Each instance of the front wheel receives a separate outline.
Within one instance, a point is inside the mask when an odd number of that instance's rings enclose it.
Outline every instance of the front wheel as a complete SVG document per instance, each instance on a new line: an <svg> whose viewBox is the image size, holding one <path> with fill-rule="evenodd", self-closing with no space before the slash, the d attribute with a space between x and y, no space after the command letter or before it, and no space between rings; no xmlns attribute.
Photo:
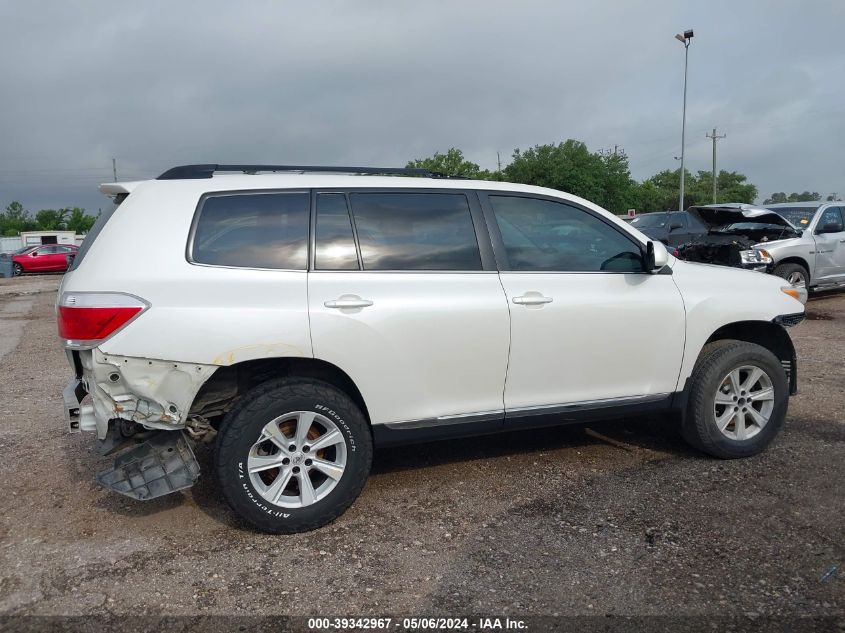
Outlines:
<svg viewBox="0 0 845 633"><path fill-rule="evenodd" d="M738 341L720 341L703 352L692 374L689 401L683 430L686 440L697 448L713 456L727 459L751 456L761 452L776 436L784 424L787 410L789 385L785 372L777 358L768 350L756 344Z"/></svg>
<svg viewBox="0 0 845 633"><path fill-rule="evenodd" d="M14 262L13 265L13 276L19 276L23 273L23 269L20 263Z"/></svg>
<svg viewBox="0 0 845 633"><path fill-rule="evenodd" d="M779 265L772 271L774 275L781 277L789 282L794 287L809 289L809 273L806 268L799 264L789 263L785 263Z"/></svg>
<svg viewBox="0 0 845 633"><path fill-rule="evenodd" d="M372 441L369 427L360 410L347 395L328 384L317 381L274 380L260 385L248 393L227 416L221 427L215 451L215 468L218 484L227 502L240 517L260 530L273 533L291 533L307 531L329 523L345 511L360 493L368 476L372 458Z"/></svg>

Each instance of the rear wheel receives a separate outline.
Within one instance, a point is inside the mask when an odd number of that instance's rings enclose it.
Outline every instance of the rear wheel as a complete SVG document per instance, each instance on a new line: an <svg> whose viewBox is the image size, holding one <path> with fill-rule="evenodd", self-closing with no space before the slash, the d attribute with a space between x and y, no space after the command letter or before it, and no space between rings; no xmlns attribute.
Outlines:
<svg viewBox="0 0 845 633"><path fill-rule="evenodd" d="M775 267L773 274L783 278L789 282L792 286L809 289L809 273L803 265L792 263L784 263Z"/></svg>
<svg viewBox="0 0 845 633"><path fill-rule="evenodd" d="M346 394L325 383L314 381L275 380L256 387L228 414L221 427L215 451L215 467L218 483L227 502L240 517L259 529L274 533L290 533L306 531L325 525L344 512L359 494L368 476L372 457L372 442L369 427L360 410Z"/></svg>
<svg viewBox="0 0 845 633"><path fill-rule="evenodd" d="M691 387L687 413L684 423L684 436L694 447L719 458L734 458L750 456L761 452L776 436L784 424L788 402L788 381L780 362L770 351L756 344L738 341L724 341L702 353L691 377Z"/></svg>
<svg viewBox="0 0 845 633"><path fill-rule="evenodd" d="M23 269L20 263L14 262L13 265L13 276L18 276L22 274L23 273Z"/></svg>

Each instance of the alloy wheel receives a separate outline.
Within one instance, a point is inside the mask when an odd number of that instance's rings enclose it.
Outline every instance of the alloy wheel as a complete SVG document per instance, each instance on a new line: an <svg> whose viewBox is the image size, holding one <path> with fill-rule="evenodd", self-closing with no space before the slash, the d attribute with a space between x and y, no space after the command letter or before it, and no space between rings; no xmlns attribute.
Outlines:
<svg viewBox="0 0 845 633"><path fill-rule="evenodd" d="M264 426L259 438L250 449L247 464L250 481L258 493L269 503L286 508L301 508L312 505L324 498L335 488L343 475L347 461L346 443L343 435L334 422L325 416L309 411L290 412L274 419Z"/></svg>
<svg viewBox="0 0 845 633"><path fill-rule="evenodd" d="M769 421L774 407L774 388L771 378L762 368L752 365L743 365L730 371L721 381L714 396L714 412L716 424L720 432L728 438L739 441L751 439L761 431Z"/></svg>
<svg viewBox="0 0 845 633"><path fill-rule="evenodd" d="M792 286L800 288L805 288L807 284L806 283L805 275L799 271L794 271L788 275L787 280Z"/></svg>

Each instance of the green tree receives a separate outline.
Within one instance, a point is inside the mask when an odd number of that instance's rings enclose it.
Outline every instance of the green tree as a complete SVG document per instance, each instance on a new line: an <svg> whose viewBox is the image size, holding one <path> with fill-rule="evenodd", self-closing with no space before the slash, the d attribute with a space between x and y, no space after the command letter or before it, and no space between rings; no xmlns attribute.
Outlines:
<svg viewBox="0 0 845 633"><path fill-rule="evenodd" d="M604 194L600 175L602 171L601 157L588 151L586 144L570 139L556 145L538 145L526 150L515 149L512 162L503 169L505 180L562 190L595 201Z"/></svg>
<svg viewBox="0 0 845 633"><path fill-rule="evenodd" d="M622 213L632 205L635 182L631 179L627 155L622 151L608 151L590 152L585 143L572 139L556 144L538 145L526 150L515 149L511 163L502 170L505 180L557 189L588 199L616 213Z"/></svg>
<svg viewBox="0 0 845 633"><path fill-rule="evenodd" d="M452 176L460 176L475 179L491 179L492 175L489 171L481 169L479 165L465 159L461 150L453 147L445 153L435 152L434 156L409 161L406 166L410 168L422 168Z"/></svg>
<svg viewBox="0 0 845 633"><path fill-rule="evenodd" d="M407 167L419 167L454 175L495 180L502 180L551 188L577 195L596 203L615 213L623 213L630 207L642 212L674 210L678 208L680 170L664 170L639 183L631 178L627 153L619 150L591 152L583 142L571 138L557 144L537 145L525 150L515 149L510 164L500 171L490 172L465 159L460 149L452 148L444 154L438 152L429 158L410 161ZM721 170L717 175L718 202L754 203L758 189L741 173ZM694 175L685 170L685 189L683 207L712 203L712 174L708 171L700 171ZM786 200L798 196L819 196L805 191L804 194L773 194Z"/></svg>
<svg viewBox="0 0 845 633"><path fill-rule="evenodd" d="M783 192L774 193L771 197L765 199L764 204L770 204L792 202L821 201L820 193L805 191L801 193L792 192L788 196Z"/></svg>
<svg viewBox="0 0 845 633"><path fill-rule="evenodd" d="M717 186L717 198L716 202L721 203L733 202L738 203L753 203L757 196L757 188L752 184L748 183L745 175L735 172L728 172L723 170L718 173ZM690 188L691 198L694 204L700 205L713 203L712 188L712 173L708 171L699 171Z"/></svg>
<svg viewBox="0 0 845 633"><path fill-rule="evenodd" d="M75 207L71 209L66 222L66 226L68 230L72 230L79 234L87 234L90 230L96 220L96 218L86 214L84 209Z"/></svg>
<svg viewBox="0 0 845 633"><path fill-rule="evenodd" d="M658 186L653 180L649 179L641 183L633 183L629 209L634 207L639 213L667 210L666 201L671 192L668 193ZM675 196L677 205L677 193Z"/></svg>
<svg viewBox="0 0 845 633"><path fill-rule="evenodd" d="M680 183L680 170L667 170L662 171L643 181L636 189L638 194L633 197L639 204L636 208L641 212L678 210ZM696 181L692 174L685 170L685 177L684 208L696 203L695 189ZM648 197L644 195L643 191L648 192Z"/></svg>
<svg viewBox="0 0 845 633"><path fill-rule="evenodd" d="M35 218L38 229L43 231L60 230L64 229L69 209L61 209L57 210L51 209L44 209L37 212Z"/></svg>
<svg viewBox="0 0 845 633"><path fill-rule="evenodd" d="M786 193L781 192L774 193L768 198L764 200L764 204L771 204L784 203L788 201Z"/></svg>
<svg viewBox="0 0 845 633"><path fill-rule="evenodd" d="M18 235L21 231L32 230L36 228L36 223L31 217L28 211L17 201L12 201L6 208L5 212L0 213L0 234L7 236L13 236Z"/></svg>
<svg viewBox="0 0 845 633"><path fill-rule="evenodd" d="M624 151L600 151L598 154L601 160L601 169L600 177L603 184L602 197L594 202L617 214L623 213L629 208L633 208L632 203L635 197L634 189L635 181L631 178L628 157Z"/></svg>

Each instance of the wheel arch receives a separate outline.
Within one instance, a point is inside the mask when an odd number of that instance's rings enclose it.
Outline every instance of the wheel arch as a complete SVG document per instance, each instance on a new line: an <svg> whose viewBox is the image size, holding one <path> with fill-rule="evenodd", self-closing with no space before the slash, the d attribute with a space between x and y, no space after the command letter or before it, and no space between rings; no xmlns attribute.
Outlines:
<svg viewBox="0 0 845 633"><path fill-rule="evenodd" d="M370 417L366 403L359 388L348 374L336 365L320 359L296 357L275 357L247 360L219 368L203 385L195 396L190 412L207 417L216 417L224 414L248 391L259 384L268 380L287 377L319 380L328 383L342 391L351 398L359 408L369 424Z"/></svg>
<svg viewBox="0 0 845 633"><path fill-rule="evenodd" d="M790 336L782 326L769 321L741 321L727 324L720 327L706 340L705 345L720 340L738 340L757 344L771 351L778 359L786 372L790 387L790 394L794 395L797 391L797 361L795 349Z"/></svg>
<svg viewBox="0 0 845 633"><path fill-rule="evenodd" d="M813 281L812 269L808 261L801 257L797 256L790 256L778 261L775 267L785 264L796 264L802 266L806 270L808 277L808 284Z"/></svg>
<svg viewBox="0 0 845 633"><path fill-rule="evenodd" d="M758 320L746 320L724 324L720 326L710 335L696 354L696 364L709 344L719 341L743 341L757 344L772 352L780 362L787 376L790 394L794 396L797 392L797 356L791 339L783 327L773 322ZM683 388L674 395L671 406L674 412L680 414L682 421L686 416L686 410L691 384L692 372L684 378Z"/></svg>

